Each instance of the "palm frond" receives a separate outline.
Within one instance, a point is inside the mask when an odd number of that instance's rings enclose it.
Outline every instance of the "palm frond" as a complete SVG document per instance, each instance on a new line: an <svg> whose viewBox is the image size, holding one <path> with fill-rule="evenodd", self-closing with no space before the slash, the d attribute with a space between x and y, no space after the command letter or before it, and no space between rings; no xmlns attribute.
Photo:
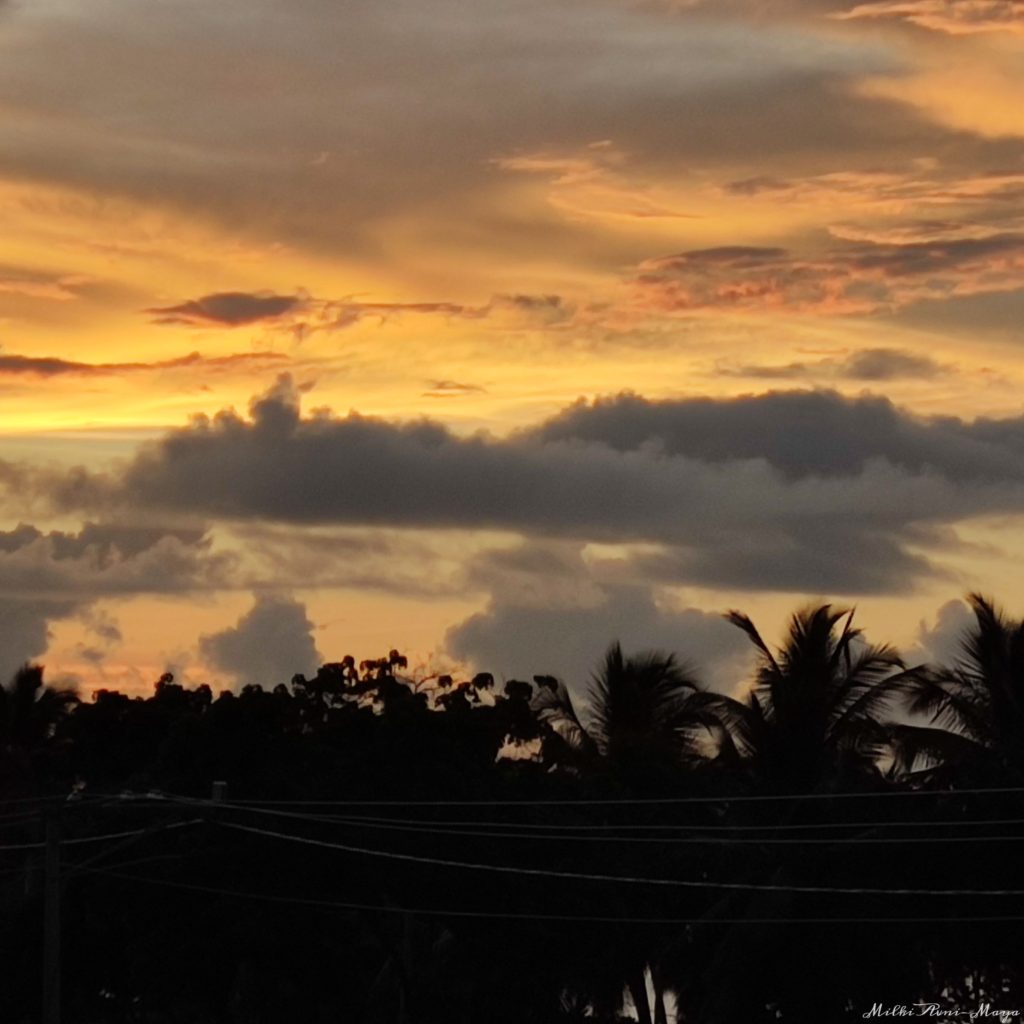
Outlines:
<svg viewBox="0 0 1024 1024"><path fill-rule="evenodd" d="M908 679L904 692L907 711L928 717L930 724L982 741L991 733L991 727L983 708L979 708L972 698L971 690L962 686L960 676L943 676L927 670L920 670Z"/></svg>
<svg viewBox="0 0 1024 1024"><path fill-rule="evenodd" d="M895 725L890 728L891 745L894 756L894 771L898 774L905 775L943 764L960 764L978 757L984 752L984 747L968 736L939 728L910 725Z"/></svg>
<svg viewBox="0 0 1024 1024"><path fill-rule="evenodd" d="M780 668L776 659L750 618L746 615L736 610L731 610L724 615L725 619L745 632L748 637L761 653L766 663L774 672L779 672Z"/></svg>
<svg viewBox="0 0 1024 1024"><path fill-rule="evenodd" d="M579 754L588 755L596 753L596 747L593 739L584 727L576 710L568 689L564 682L557 680L555 687L539 686L531 702L531 706L539 722L565 743L568 748Z"/></svg>

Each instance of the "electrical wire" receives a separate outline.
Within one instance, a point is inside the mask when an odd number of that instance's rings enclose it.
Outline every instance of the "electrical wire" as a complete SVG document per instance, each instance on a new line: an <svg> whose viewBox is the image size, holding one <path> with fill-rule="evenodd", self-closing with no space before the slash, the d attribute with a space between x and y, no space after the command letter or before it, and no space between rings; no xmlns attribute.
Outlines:
<svg viewBox="0 0 1024 1024"><path fill-rule="evenodd" d="M340 819L339 823L371 829L435 835L541 841L679 845L744 846L784 845L793 846L823 845L836 846L859 845L949 844L988 842L1024 842L1024 835L994 836L958 836L864 837L860 836L822 837L776 837L770 836L735 838L716 836L637 836L553 834L549 833L538 834L507 830L497 831L451 828L435 828L428 825L391 824L354 821L350 822Z"/></svg>
<svg viewBox="0 0 1024 1024"><path fill-rule="evenodd" d="M762 824L651 824L619 823L615 824L573 823L557 824L549 823L460 820L413 819L357 815L325 816L292 814L288 816L314 821L412 824L439 826L494 828L514 827L526 831L576 831L591 832L668 830L678 832L743 832L814 831L844 829L874 830L885 828L921 828L925 827L1010 826L1024 825L1024 818L962 819L907 821L868 821ZM280 815L288 813L231 804L239 810Z"/></svg>
<svg viewBox="0 0 1024 1024"><path fill-rule="evenodd" d="M539 833L532 832L530 824L498 822L462 822L316 815L223 802L181 800L187 806L203 805L250 814L259 814L307 822L434 835L550 841L605 842L684 845L794 845L870 845L935 844L1024 841L1024 835L998 836L894 836L878 837L840 836L831 838L803 837L746 836L742 838L692 835L680 836L653 836L575 835L570 833L589 826L561 825L535 826L546 830ZM990 819L976 824L998 825L1024 824L1024 819ZM766 826L754 826L762 830L816 828L812 825ZM683 828L700 830L700 826L633 826L637 828ZM935 825L972 824L961 822L931 822ZM626 826L592 826L604 831ZM868 831L873 823L862 823L860 827ZM879 824L916 824L888 822Z"/></svg>
<svg viewBox="0 0 1024 1024"><path fill-rule="evenodd" d="M319 908L429 916L523 920L535 922L597 923L645 925L669 924L673 925L810 924L823 925L846 924L864 924L1015 923L1024 922L1024 916L846 917L805 918L637 917L618 917L594 915L576 915L538 914L492 910L478 911L447 908L426 908L326 900L261 893L144 877L109 869L85 868L87 873L147 884L213 895L219 895L271 903L299 905Z"/></svg>
<svg viewBox="0 0 1024 1024"><path fill-rule="evenodd" d="M567 880L637 884L669 887L749 891L848 895L1005 897L1010 896L1024 896L1023 889L938 889L808 886L654 878L593 873L568 872L551 869L480 863L425 856L357 846L274 831L219 820L218 826L225 829L306 845L376 858L428 865L523 876L558 878Z"/></svg>
<svg viewBox="0 0 1024 1024"><path fill-rule="evenodd" d="M887 790L868 793L841 792L831 793L716 795L652 798L495 800L400 800L396 799L374 800L238 799L232 803L259 806L436 806L445 807L468 806L607 806L713 804L775 802L818 800L837 800L930 797L948 797L988 795L1024 794L1024 787L995 787L991 788L968 788L956 790Z"/></svg>
<svg viewBox="0 0 1024 1024"><path fill-rule="evenodd" d="M885 820L807 823L752 824L734 823L723 824L633 823L548 823L453 819L412 818L353 814L316 814L259 806L243 801L212 801L208 799L163 795L154 799L198 807L220 807L247 813L268 815L312 822L335 823L369 823L486 828L512 828L525 831L634 831L667 830L685 832L763 832L847 829L873 830L883 828L963 827L976 826L1009 826L1024 825L1024 818L949 819L906 821Z"/></svg>
<svg viewBox="0 0 1024 1024"><path fill-rule="evenodd" d="M171 823L156 830L152 828L145 828L105 834L94 836L80 837L58 840L58 846L70 846L143 835L168 830L187 827L203 820L201 818L187 821ZM13 844L0 846L0 852L23 850L42 849L49 845L44 842L22 844Z"/></svg>
<svg viewBox="0 0 1024 1024"><path fill-rule="evenodd" d="M350 827L433 835L540 841L556 841L641 844L746 846L783 845L796 846L819 845L869 845L944 844L1024 841L1024 835L996 836L908 836L864 837L860 836L804 837L747 836L740 838L717 836L648 836L572 835L573 826L550 826L554 831L538 833L503 823L480 823L494 826L494 830L457 827L463 823L440 823L391 819L369 819L311 815L218 802L220 808L317 823L327 823Z"/></svg>

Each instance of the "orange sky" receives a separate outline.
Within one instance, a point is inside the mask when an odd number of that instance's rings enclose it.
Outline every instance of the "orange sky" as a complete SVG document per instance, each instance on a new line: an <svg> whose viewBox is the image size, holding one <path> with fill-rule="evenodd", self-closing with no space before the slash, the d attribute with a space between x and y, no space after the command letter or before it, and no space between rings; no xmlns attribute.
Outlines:
<svg viewBox="0 0 1024 1024"><path fill-rule="evenodd" d="M941 605L976 587L1022 611L1024 464L1020 347L1024 286L1024 10L1012 0L880 0L857 4L607 0L335 3L325 0L129 3L125 0L0 0L0 434L6 492L0 560L0 670L29 657L93 685L146 686L169 665L194 680L278 682L286 667L400 646L421 661L460 661L505 674L556 670L583 679L609 639L690 650L718 682L742 672L740 656L711 612L742 605L777 630L786 611L810 596L855 603L868 630L924 651ZM588 407L563 432L566 406L630 391L642 406ZM259 669L259 643L277 644L281 664ZM680 521L648 511L652 502L680 502ZM382 464L418 483L391 489ZM294 503L267 496L285 478ZM188 427L229 407L238 416ZM749 398L795 391L793 402Z"/></svg>

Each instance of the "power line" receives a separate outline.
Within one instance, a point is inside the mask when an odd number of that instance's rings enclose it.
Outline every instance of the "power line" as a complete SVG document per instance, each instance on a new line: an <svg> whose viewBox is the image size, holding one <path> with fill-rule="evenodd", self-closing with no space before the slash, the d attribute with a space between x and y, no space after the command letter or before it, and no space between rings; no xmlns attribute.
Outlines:
<svg viewBox="0 0 1024 1024"><path fill-rule="evenodd" d="M569 823L548 823L450 819L398 818L390 816L342 815L321 815L255 806L246 802L232 801L231 803L219 802L215 806L247 813L267 815L317 823L404 825L507 829L523 831L578 831L589 832L670 830L680 832L744 832L811 831L839 829L921 828L928 827L1009 826L1024 825L1024 818L955 819L908 821L889 820L809 823L751 824L705 824ZM190 806L212 806L208 799L169 796L160 798ZM898 838L891 842L906 841Z"/></svg>
<svg viewBox="0 0 1024 1024"><path fill-rule="evenodd" d="M222 808L310 822L335 824L350 827L433 835L522 840L677 845L709 845L740 846L787 845L795 846L818 845L877 845L934 844L1024 841L1024 835L998 836L911 836L863 837L859 836L817 837L803 837L745 836L739 839L720 836L653 836L571 835L573 826L551 826L552 831L537 833L503 823L480 823L495 826L493 831L459 827L462 823L454 822L440 823L391 819L369 819L320 816L227 804L217 804Z"/></svg>
<svg viewBox="0 0 1024 1024"><path fill-rule="evenodd" d="M594 915L567 915L522 913L494 910L480 911L445 908L426 908L324 900L229 889L139 876L108 869L84 868L87 873L147 884L203 893L272 903L308 906L316 908L433 916L519 920L534 922L601 923L647 925L652 924L693 925L788 924L831 924L1015 923L1024 922L1024 916L862 917L798 918L645 917L618 917Z"/></svg>
<svg viewBox="0 0 1024 1024"><path fill-rule="evenodd" d="M68 839L61 839L59 846L71 846L96 842L143 835L148 833L152 834L156 831L150 827L113 833ZM0 852L21 850L42 849L48 844L36 842L37 843L15 844L0 846ZM188 821L172 823L161 827L160 831L182 828L196 823L202 819L194 819Z"/></svg>
<svg viewBox="0 0 1024 1024"><path fill-rule="evenodd" d="M863 837L859 836L823 837L755 837L731 838L719 836L650 836L582 835L546 833L540 834L508 830L497 831L451 828L434 828L429 825L391 824L353 821L349 822L339 818L339 823L380 830L437 835L539 841L681 845L758 846L771 845L789 845L793 846L824 845L837 846L858 845L949 844L987 842L1024 842L1024 835L1000 836L961 836Z"/></svg>
<svg viewBox="0 0 1024 1024"><path fill-rule="evenodd" d="M34 803L51 803L55 801L71 801L72 798L66 793L61 795L39 796L15 798L7 798L0 801L0 806L19 805Z"/></svg>
<svg viewBox="0 0 1024 1024"><path fill-rule="evenodd" d="M257 806L421 806L425 807L488 806L606 806L713 804L830 800L870 799L923 797L948 797L989 795L1024 794L1024 787L996 787L992 788L968 788L957 790L889 790L866 793L843 792L827 793L716 795L652 798L493 800L421 800L407 799L369 800L247 799L235 800L234 803Z"/></svg>
<svg viewBox="0 0 1024 1024"><path fill-rule="evenodd" d="M16 814L0 816L0 828L13 828L31 822L38 822L42 816L40 812L32 812L27 814Z"/></svg>
<svg viewBox="0 0 1024 1024"><path fill-rule="evenodd" d="M686 880L571 872L549 869L478 863L367 848L221 821L217 825L223 828L301 844L367 856L427 865L525 876L559 878L569 880L622 883L687 888L820 894L907 896L1023 896L1024 890L1004 889L929 889L783 885L731 882Z"/></svg>
<svg viewBox="0 0 1024 1024"><path fill-rule="evenodd" d="M1024 818L973 819L904 821L861 821L808 823L804 824L788 823L755 825L749 824L647 824L625 823L612 824L576 823L555 824L551 823L456 820L414 819L358 815L322 816L294 814L290 816L312 821L417 824L436 826L454 826L503 828L514 827L521 830L595 832L668 830L680 832L739 832L814 831L840 829L874 830L884 828L902 828L1024 825ZM287 813L234 805L229 805L245 811L283 815Z"/></svg>

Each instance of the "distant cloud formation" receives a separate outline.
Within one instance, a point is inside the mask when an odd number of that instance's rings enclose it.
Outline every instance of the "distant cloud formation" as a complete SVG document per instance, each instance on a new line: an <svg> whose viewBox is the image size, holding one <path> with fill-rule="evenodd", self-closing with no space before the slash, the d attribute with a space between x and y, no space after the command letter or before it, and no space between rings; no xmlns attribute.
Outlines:
<svg viewBox="0 0 1024 1024"><path fill-rule="evenodd" d="M171 594L213 589L228 584L234 564L233 558L213 553L204 531L106 523L87 523L77 532L43 531L24 523L9 531L0 531L0 680L11 674L20 664L43 654L47 649L52 623L74 617L83 618L89 632L100 641L100 646L86 646L79 652L86 660L101 661L106 649L120 638L115 624L107 617L91 610L100 598L136 596L142 594Z"/></svg>
<svg viewBox="0 0 1024 1024"><path fill-rule="evenodd" d="M467 620L462 651L498 646L500 623L555 639L558 625L597 639L613 613L632 628L625 644L663 643L690 604L717 605L709 590L779 607L793 594L915 594L897 609L989 570L998 556L971 548L988 524L1010 560L1024 543L1024 420L1017 405L1024 380L1024 107L1019 52L1022 3L1011 0L385 0L339 5L333 0L222 0L216 5L0 2L4 38L0 135L0 387L6 458L0 477L8 530L0 539L0 602L11 601L12 650L39 651L51 629L69 661L108 668L114 637L98 617L112 603L125 603L123 661L150 657L130 645L144 595L209 595L189 636L221 630L214 594L316 593L326 620L362 624L375 607L400 609L440 641L443 616ZM177 630L170 621L139 632L148 644ZM905 637L924 611L917 605L901 619Z"/></svg>
<svg viewBox="0 0 1024 1024"><path fill-rule="evenodd" d="M234 563L232 556L214 553L205 530L102 522L84 524L76 534L57 530L44 532L27 523L0 534L0 596L49 597L54 595L87 602L101 596L147 593L176 593L228 584Z"/></svg>
<svg viewBox="0 0 1024 1024"><path fill-rule="evenodd" d="M322 661L313 637L314 623L308 618L304 604L286 596L264 594L256 597L253 607L239 619L236 625L216 633L202 636L199 642L200 653L211 666L230 675L239 685L256 684L269 688L281 683L288 683L297 672L312 676Z"/></svg>
<svg viewBox="0 0 1024 1024"><path fill-rule="evenodd" d="M477 385L449 380L436 380L430 382L428 390L422 393L424 397L439 398L465 397L470 395L486 393L486 388Z"/></svg>
<svg viewBox="0 0 1024 1024"><path fill-rule="evenodd" d="M141 452L119 475L83 474L47 481L51 498L66 508L120 508L160 515L186 512L226 521L382 526L422 529L504 530L529 535L648 546L625 556L637 578L738 588L857 593L910 591L921 580L943 576L925 551L940 551L951 543L948 527L965 518L993 512L1024 512L1024 419L916 418L878 397L845 398L830 391L781 392L733 399L647 400L630 394L572 406L534 428L500 439L479 435L462 438L429 419L398 424L353 414L340 418L321 411L303 419L297 386L284 374L271 390L251 402L249 420L230 410L170 433Z"/></svg>
<svg viewBox="0 0 1024 1024"><path fill-rule="evenodd" d="M0 685L6 684L21 665L35 660L46 652L50 638L50 624L73 615L78 610L75 600L0 598Z"/></svg>
<svg viewBox="0 0 1024 1024"><path fill-rule="evenodd" d="M579 694L584 692L590 675L610 642L619 641L627 652L658 650L675 652L703 683L725 690L744 674L749 646L740 632L718 615L691 608L676 610L659 608L645 587L611 587L601 593L599 601L594 605L553 607L517 604L496 594L487 607L449 630L444 641L451 656L471 662L474 667L507 677L529 680L535 674L553 675L563 680Z"/></svg>
<svg viewBox="0 0 1024 1024"><path fill-rule="evenodd" d="M885 348L869 348L838 358L830 357L809 361L798 361L785 364L747 364L736 366L719 364L716 371L720 375L771 380L808 380L812 381L835 380L878 382L906 379L929 380L949 370L931 357L899 349Z"/></svg>
<svg viewBox="0 0 1024 1024"><path fill-rule="evenodd" d="M474 320L488 317L494 310L514 308L549 320L558 310L558 297L542 296L535 301L529 296L495 296L490 302L476 306L446 301L367 301L352 297L339 299L316 298L307 294L279 295L269 292L225 292L208 295L173 306L147 308L143 311L151 316L155 324L166 326L218 327L231 328L260 324L284 329L300 340L318 332L344 330L371 318L383 323L407 314Z"/></svg>
<svg viewBox="0 0 1024 1024"><path fill-rule="evenodd" d="M28 375L42 377L77 376L105 376L126 373L184 369L220 370L244 365L265 366L288 361L286 354L269 351L260 351L210 357L204 356L197 352L173 359L148 362L126 362L92 363L70 360L59 357L43 357L0 353L0 377Z"/></svg>
<svg viewBox="0 0 1024 1024"><path fill-rule="evenodd" d="M1024 286L1024 235L1009 233L985 237L909 242L852 242L818 255L802 255L780 247L729 246L695 250L646 261L641 265L635 281L640 302L663 312L695 312L713 310L850 315L895 310L925 300L1012 290Z"/></svg>
<svg viewBox="0 0 1024 1024"><path fill-rule="evenodd" d="M874 0L831 16L843 20L899 20L951 35L963 35L999 31L1024 34L1024 4L1019 0Z"/></svg>
<svg viewBox="0 0 1024 1024"><path fill-rule="evenodd" d="M581 694L595 664L609 644L617 639L627 651L658 649L676 652L705 682L725 688L742 676L749 648L742 635L719 614L658 603L648 582L621 572L617 559L606 563L585 554L585 546L577 542L528 539L514 547L488 550L469 559L466 582L490 595L486 607L448 630L444 644L449 655L505 677L531 678L533 674L556 675Z"/></svg>
<svg viewBox="0 0 1024 1024"><path fill-rule="evenodd" d="M82 275L43 270L0 264L0 296L7 295L19 296L27 298L63 302L79 298L80 289L88 283L88 279Z"/></svg>
<svg viewBox="0 0 1024 1024"><path fill-rule="evenodd" d="M908 168L888 161L882 168L841 170L819 174L779 176L765 174L726 181L719 187L724 194L754 200L763 199L775 202L828 205L841 203L858 208L861 214L885 214L885 219L874 225L874 236L880 240L913 242L963 237L980 237L1005 232L1007 220L1015 219L1014 207L1024 196L1024 173L1015 168L982 169L926 158L912 161ZM833 232L842 237L848 235L849 228Z"/></svg>
<svg viewBox="0 0 1024 1024"><path fill-rule="evenodd" d="M938 609L933 625L923 621L919 625L915 642L907 651L905 657L908 664L936 664L954 666L963 659L963 642L976 618L963 600L955 599L947 602Z"/></svg>
<svg viewBox="0 0 1024 1024"><path fill-rule="evenodd" d="M300 310L306 300L300 295L278 295L267 292L222 292L208 295L175 305L163 307L152 307L145 310L158 323L172 325L185 325L197 327L231 327L246 326L263 321L275 321L285 315Z"/></svg>

